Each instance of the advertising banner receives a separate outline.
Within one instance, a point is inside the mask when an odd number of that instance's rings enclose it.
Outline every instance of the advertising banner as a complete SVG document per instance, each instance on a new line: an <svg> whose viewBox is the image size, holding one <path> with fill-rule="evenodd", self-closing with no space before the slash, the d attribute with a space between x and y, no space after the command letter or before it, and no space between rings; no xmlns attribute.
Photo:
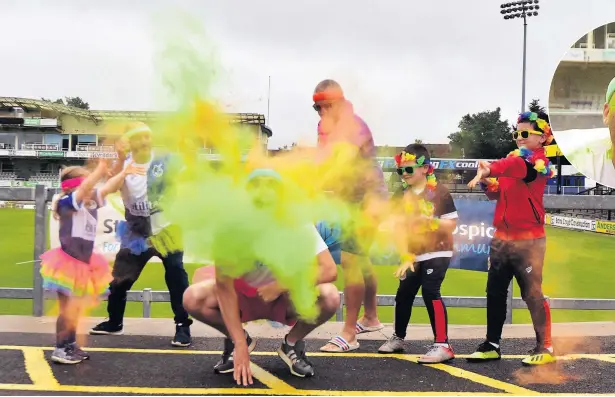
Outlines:
<svg viewBox="0 0 615 397"><path fill-rule="evenodd" d="M578 218L568 217L556 215L551 215L550 220L548 224L552 226L575 230L589 231L596 232L596 220L591 220Z"/></svg>
<svg viewBox="0 0 615 397"><path fill-rule="evenodd" d="M615 235L615 222L610 221L606 221L598 220L596 222L595 231L599 233L610 234L611 234Z"/></svg>

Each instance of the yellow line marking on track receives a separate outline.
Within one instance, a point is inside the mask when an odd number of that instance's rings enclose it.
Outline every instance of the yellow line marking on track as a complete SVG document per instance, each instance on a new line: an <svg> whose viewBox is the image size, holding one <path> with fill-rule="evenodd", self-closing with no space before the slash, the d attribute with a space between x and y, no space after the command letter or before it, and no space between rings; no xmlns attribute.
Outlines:
<svg viewBox="0 0 615 397"><path fill-rule="evenodd" d="M319 390L297 390L287 393L270 389L246 388L161 388L139 387L101 386L89 386L61 385L53 389L35 385L21 384L0 384L0 390L20 391L59 392L66 392L96 394L117 393L123 393L153 395L289 395L332 396L452 396L475 396L508 395L505 393L482 393L460 392L397 392L375 391L341 391Z"/></svg>
<svg viewBox="0 0 615 397"><path fill-rule="evenodd" d="M58 388L59 384L55 377L51 368L44 355L44 351L40 348L28 347L21 349L24 356L25 369L31 380L35 386L44 387L48 389L53 389Z"/></svg>
<svg viewBox="0 0 615 397"><path fill-rule="evenodd" d="M222 351L212 351L169 349L152 349L130 348L87 347L85 350L91 352L127 353L150 354L170 354L205 355L217 355L222 353ZM369 353L354 353L356 352L344 353L308 352L310 357L375 358L385 358L390 357L402 359L409 358L417 358L421 355L415 354L391 354ZM573 354L569 355L556 357L563 360L584 358L591 359L612 358L613 354ZM0 350L22 350L26 348L34 348L47 351L54 349L50 347L25 346L11 345L0 345ZM276 356L277 352L268 352L256 351L251 353L252 356ZM528 355L502 355L502 359L522 359L528 357ZM471 355L456 355L456 358L463 359L467 358Z"/></svg>
<svg viewBox="0 0 615 397"><path fill-rule="evenodd" d="M287 394L298 391L290 385L259 366L251 362L250 365L253 377L258 380L266 386L276 392L280 394Z"/></svg>
<svg viewBox="0 0 615 397"><path fill-rule="evenodd" d="M604 362L615 363L615 357L608 355L594 355L590 357L585 357L582 355L574 355L575 357L578 356L582 356L577 358L584 358L602 361Z"/></svg>
<svg viewBox="0 0 615 397"><path fill-rule="evenodd" d="M459 368L444 364L432 364L426 365L425 366L440 370L453 376L471 381L492 388L504 391L508 393L524 395L538 395L541 393L512 384L504 382L482 375ZM418 364L418 360L416 358L405 356L407 357L396 357L398 358Z"/></svg>
<svg viewBox="0 0 615 397"><path fill-rule="evenodd" d="M316 396L432 396L510 396L509 393L440 392L399 392L377 391L346 391L324 390L297 390L293 392L285 393L269 389L249 388L167 388L135 387L105 386L92 386L60 385L55 388L49 388L42 386L26 384L0 384L0 390L17 391L62 392L97 394L122 394L167 395L293 395ZM588 394L577 393L545 393L540 396L587 396ZM612 394L600 393L602 394L589 394L593 396L612 396Z"/></svg>

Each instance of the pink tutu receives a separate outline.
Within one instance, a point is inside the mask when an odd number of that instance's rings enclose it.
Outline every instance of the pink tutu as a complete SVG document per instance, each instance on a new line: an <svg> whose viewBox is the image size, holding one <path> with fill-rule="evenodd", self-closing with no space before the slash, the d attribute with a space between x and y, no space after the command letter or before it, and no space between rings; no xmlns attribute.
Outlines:
<svg viewBox="0 0 615 397"><path fill-rule="evenodd" d="M85 263L74 258L66 253L60 247L46 252L41 257L41 274L43 278L43 286L46 290L55 291L71 296L83 297L86 296L94 297L107 296L109 284L113 279L111 268L103 255L95 253L91 254L90 263Z"/></svg>

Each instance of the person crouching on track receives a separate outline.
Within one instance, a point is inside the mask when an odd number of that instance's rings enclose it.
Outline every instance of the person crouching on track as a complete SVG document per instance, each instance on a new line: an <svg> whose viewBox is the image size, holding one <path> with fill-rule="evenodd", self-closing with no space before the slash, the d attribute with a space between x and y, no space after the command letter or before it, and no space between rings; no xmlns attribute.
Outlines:
<svg viewBox="0 0 615 397"><path fill-rule="evenodd" d="M393 195L393 205L402 215L401 228L397 226L395 232L398 238L401 234L402 264L395 274L401 279L396 295L395 318L395 332L389 340L378 349L379 353L396 353L404 350L404 340L415 298L420 287L428 313L434 336L434 345L419 359L419 363L439 363L449 361L455 357L448 339L448 327L447 310L442 300L440 290L453 254L453 232L456 226L458 215L452 196L446 187L437 183L430 161L429 151L421 144L411 144L395 157L398 173L402 178L402 189ZM408 254L413 252L416 256Z"/></svg>
<svg viewBox="0 0 615 397"><path fill-rule="evenodd" d="M214 372L220 374L232 372L237 383L246 386L252 383L249 354L255 349L255 342L242 327L242 323L263 319L292 326L277 352L294 376L309 377L314 375L314 367L306 357L304 338L313 330L327 321L335 314L340 302L339 292L332 282L336 280L337 274L336 265L325 243L314 225L305 225L312 229L315 236L314 256L318 264L317 287L319 294L317 304L321 312L314 324L308 323L297 317L287 293L277 284L266 264L256 263L252 270L238 279L229 278L213 266L198 269L194 276L194 284L188 288L184 294L183 302L186 309L194 318L212 327L226 336L222 358L214 367ZM268 169L257 169L248 176L248 188L257 206L274 206L281 178L275 171Z"/></svg>
<svg viewBox="0 0 615 397"><path fill-rule="evenodd" d="M61 246L41 254L41 274L43 278L43 286L46 290L57 292L59 303L59 312L56 328L56 347L51 356L53 362L64 364L76 364L91 357L76 344L76 331L79 320L86 308L94 303L108 292L108 284L112 279L111 268L103 255L93 251L96 234L98 209L105 205L105 197L116 190L128 173L137 173L143 171L135 167L131 166L111 179L100 189L94 189L95 185L106 176L108 166L105 161L100 161L95 171L91 173L83 167L67 167L61 173L61 186L62 192L52 203L53 216L59 221L59 238Z"/></svg>
<svg viewBox="0 0 615 397"><path fill-rule="evenodd" d="M542 275L546 246L543 197L547 179L555 175L542 147L553 139L546 115L526 111L519 116L517 130L513 132L513 138L519 147L506 158L492 163L481 162L476 176L467 186L472 187L479 183L490 199L497 200L494 222L496 230L491 244L487 288L487 338L467 360L472 361L483 361L501 359L500 342L506 314L508 287L514 275L519 285L522 297L529 309L536 334L537 345L523 361L523 365L541 365L555 362L551 338L551 322L550 309L542 291Z"/></svg>

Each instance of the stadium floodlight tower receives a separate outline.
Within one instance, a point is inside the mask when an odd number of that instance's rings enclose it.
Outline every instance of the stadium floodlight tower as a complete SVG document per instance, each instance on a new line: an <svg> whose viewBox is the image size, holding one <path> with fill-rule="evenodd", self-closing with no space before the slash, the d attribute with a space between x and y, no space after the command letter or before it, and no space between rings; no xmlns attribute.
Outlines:
<svg viewBox="0 0 615 397"><path fill-rule="evenodd" d="M539 4L539 0L521 0L523 1L518 1L501 4L501 13L505 20L511 20L517 18L522 18L524 23L523 40L523 60L522 83L522 101L521 112L525 112L525 94L526 72L526 59L527 37L527 18L538 16Z"/></svg>

